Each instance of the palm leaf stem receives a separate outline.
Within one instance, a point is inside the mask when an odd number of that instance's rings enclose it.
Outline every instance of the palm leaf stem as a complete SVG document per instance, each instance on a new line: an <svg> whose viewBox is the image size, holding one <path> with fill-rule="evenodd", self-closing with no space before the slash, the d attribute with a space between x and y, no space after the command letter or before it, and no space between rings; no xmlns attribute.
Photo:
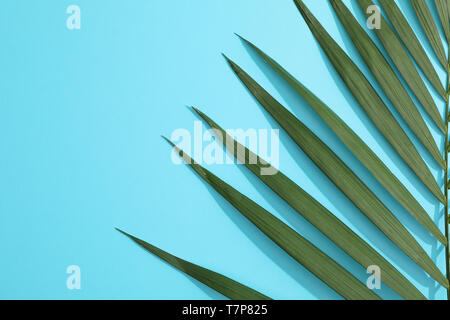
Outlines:
<svg viewBox="0 0 450 320"><path fill-rule="evenodd" d="M450 279L450 256L449 237L450 219L449 215L448 192L449 183L448 180L449 176L448 172L449 158L449 114L450 76L450 70L447 71L446 90L446 95L445 120L446 125L445 142L445 151L444 149L445 157L444 182L445 204L445 218L444 216L445 224L445 236L447 240L447 244L445 249L447 254L445 256L446 260L446 271L447 279ZM450 65L450 42L448 42L449 46L448 58L448 62ZM447 288L447 299L450 300L450 288Z"/></svg>

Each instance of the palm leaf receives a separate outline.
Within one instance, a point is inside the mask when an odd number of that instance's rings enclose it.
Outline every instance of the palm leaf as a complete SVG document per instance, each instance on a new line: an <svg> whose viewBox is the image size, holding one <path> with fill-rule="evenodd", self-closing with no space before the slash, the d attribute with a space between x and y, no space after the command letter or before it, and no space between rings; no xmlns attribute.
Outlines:
<svg viewBox="0 0 450 320"><path fill-rule="evenodd" d="M405 81L413 92L428 114L441 131L445 134L445 125L441 115L430 93L426 87L415 66L402 44L387 21L381 15L381 23L380 28L375 29L375 33L400 73ZM369 16L366 9L374 3L370 0L358 0L358 2L363 12L364 12Z"/></svg>
<svg viewBox="0 0 450 320"><path fill-rule="evenodd" d="M411 4L426 35L434 51L445 70L449 69L444 48L437 28L427 4L426 4L425 0L410 0Z"/></svg>
<svg viewBox="0 0 450 320"><path fill-rule="evenodd" d="M186 153L184 153L171 142L166 139L176 150L189 166L193 168L198 174L203 179L209 184L238 210L249 220L265 234L293 258L326 284L346 299L357 300L363 299L374 300L379 300L380 298L341 266L315 246L277 218L250 199L239 192L210 172L194 162Z"/></svg>
<svg viewBox="0 0 450 320"><path fill-rule="evenodd" d="M308 104L395 199L421 224L446 247L446 270L449 277L448 227L448 182L446 182L445 195L439 187L425 162L389 109L358 67L326 31L301 0L293 0L311 31L347 87L361 107L399 156L438 200L445 205L446 228L445 237L420 204L355 132L318 98L276 62L255 46L243 38ZM234 62L225 57L233 70L254 97L316 165L353 204L399 248L433 278L446 288L450 300L449 282L414 238L393 214L345 163L303 123L276 100ZM236 141L205 114L194 108L197 113L208 123L226 148L255 175L295 210L363 267L378 265L382 271L383 282L405 299L426 299L416 288L378 252L316 200L285 175ZM381 29L376 29L375 33L404 80L433 121L446 136L445 149L450 150L448 143L448 92L450 73L448 63L438 29L425 0L410 0L413 8L434 52L447 72L447 90L442 84L425 51L397 5L391 0L380 0L393 27L381 16ZM195 162L190 157L168 140L194 171L282 249L331 288L347 299L381 299L376 294L336 262L272 214ZM425 122L396 72L341 0L330 0L333 8L365 63L388 98L408 126L444 171L445 182L448 180L448 154L443 158ZM271 299L266 296L229 278L181 259L119 230L138 244L180 270L232 299ZM414 60L436 90L447 101L445 122L412 60ZM434 0L447 43L450 35L450 4L444 0ZM372 0L357 0L363 11L373 4Z"/></svg>
<svg viewBox="0 0 450 320"><path fill-rule="evenodd" d="M450 38L450 25L448 5L448 0L434 0L441 23L447 42L449 42Z"/></svg>
<svg viewBox="0 0 450 320"><path fill-rule="evenodd" d="M323 120L361 162L390 193L400 203L409 211L414 218L418 221L443 244L446 244L446 239L442 233L427 213L412 195L379 158L350 127L349 127L327 106L310 91L276 62L253 44L244 38L239 37L254 49L270 67L286 80L289 85L294 89Z"/></svg>
<svg viewBox="0 0 450 320"><path fill-rule="evenodd" d="M379 1L400 38L416 62L433 86L442 97L446 100L446 92L437 74L420 42L403 14L394 1L390 0L379 0Z"/></svg>
<svg viewBox="0 0 450 320"><path fill-rule="evenodd" d="M341 0L330 0L333 8L343 25L364 61L396 109L418 138L440 166L441 168L445 168L445 162L426 124L411 98L399 79L381 52L357 21Z"/></svg>
<svg viewBox="0 0 450 320"><path fill-rule="evenodd" d="M269 172L277 172L272 168L268 168L265 160L260 158L258 162L253 163L249 160L258 158L248 149L237 142L212 120L198 109L193 109L215 130L220 133L218 137L231 153L239 159L246 167L301 215L351 257L365 268L375 264L382 270L383 278L383 282L390 287L400 295L406 299L424 299L423 295L399 272L385 259L375 250L341 221L335 216L279 170L276 175L265 175L264 170L270 169Z"/></svg>
<svg viewBox="0 0 450 320"><path fill-rule="evenodd" d="M227 277L215 272L174 256L156 247L127 233L117 228L115 229L128 237L146 250L157 256L179 270L190 276L229 298L235 300L269 300L270 298L258 292Z"/></svg>
<svg viewBox="0 0 450 320"><path fill-rule="evenodd" d="M316 136L300 121L285 108L231 60L227 59L233 70L261 105L282 127L305 153L324 173L354 204L370 220L394 243L414 261L443 286L448 287L448 282L423 249L394 215L389 210L352 171L327 145Z"/></svg>
<svg viewBox="0 0 450 320"><path fill-rule="evenodd" d="M375 125L410 168L433 194L438 199L445 204L445 198L442 192L426 164L392 114L379 96L369 82L358 68L353 62L329 35L326 31L320 24L301 0L294 0L299 10L307 24L339 74L356 99Z"/></svg>

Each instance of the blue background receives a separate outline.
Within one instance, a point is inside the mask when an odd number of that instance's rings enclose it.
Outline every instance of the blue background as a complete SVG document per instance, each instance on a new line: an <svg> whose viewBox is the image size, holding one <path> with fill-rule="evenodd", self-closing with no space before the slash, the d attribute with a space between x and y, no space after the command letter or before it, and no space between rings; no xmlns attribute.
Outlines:
<svg viewBox="0 0 450 320"><path fill-rule="evenodd" d="M3 0L0 13L1 50L0 57L0 299L207 299L221 296L139 248L114 229L118 227L183 258L227 275L276 299L341 299L338 295L293 260L269 240L185 166L172 164L170 147L159 137L182 127L191 131L197 118L185 105L196 105L225 128L262 129L278 128L235 77L220 54L224 52L290 109L343 158L408 228L444 272L444 250L376 181L314 113L232 33L238 32L267 52L322 99L354 129L404 183L443 230L443 208L420 183L374 127L342 83L311 34L292 1L263 0L142 0L122 1L90 0L50 1ZM445 298L445 292L372 225L312 163L284 132L280 131L280 168L378 250L401 271L429 298ZM364 270L240 166L216 165L208 168L282 219L364 281L368 276ZM306 4L335 39L373 81L327 1L307 0ZM399 2L444 82L445 74L427 42L407 1ZM81 30L68 30L66 9L71 3L81 7ZM67 290L68 265L79 265L81 269L81 290ZM442 186L443 178L437 166L400 120ZM345 2L361 22L366 23L354 0ZM443 138L421 109L442 150ZM384 285L379 295L385 298L399 297ZM443 113L445 103L430 89ZM436 18L435 6L428 0Z"/></svg>

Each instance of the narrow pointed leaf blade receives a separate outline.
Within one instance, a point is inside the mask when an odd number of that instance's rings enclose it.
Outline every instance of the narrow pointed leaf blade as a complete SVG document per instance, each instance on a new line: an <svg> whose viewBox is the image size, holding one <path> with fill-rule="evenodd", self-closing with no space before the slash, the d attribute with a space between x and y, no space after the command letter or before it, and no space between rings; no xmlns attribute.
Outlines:
<svg viewBox="0 0 450 320"><path fill-rule="evenodd" d="M379 297L365 285L332 259L295 231L273 215L204 168L194 162L184 153L179 148L175 147L177 151L184 160L190 166L209 184L259 229L265 234L294 259L327 285L346 299L355 300L379 300Z"/></svg>
<svg viewBox="0 0 450 320"><path fill-rule="evenodd" d="M420 223L443 244L446 244L446 239L442 233L427 213L412 195L362 139L325 104L309 90L290 74L274 60L253 44L247 40L241 37L241 39L254 49L257 54L276 72L297 92L322 119L360 161L399 203Z"/></svg>
<svg viewBox="0 0 450 320"><path fill-rule="evenodd" d="M448 5L448 0L434 0L436 7L441 23L447 42L449 42L450 38L450 23Z"/></svg>
<svg viewBox="0 0 450 320"><path fill-rule="evenodd" d="M447 70L448 66L445 51L437 27L427 4L424 0L409 0L427 37L435 53L445 70Z"/></svg>
<svg viewBox="0 0 450 320"><path fill-rule="evenodd" d="M379 1L400 38L416 62L433 86L441 96L442 98L446 99L446 92L433 66L421 44L405 17L395 2L391 0L379 0Z"/></svg>
<svg viewBox="0 0 450 320"><path fill-rule="evenodd" d="M383 16L381 16L381 24L379 29L375 28L374 30L378 38L381 42L386 51L403 78L424 108L427 113L442 132L445 133L445 125L441 115L432 97L420 75L410 57L395 33ZM371 14L366 11L368 7L375 4L370 0L358 0L359 5L368 18Z"/></svg>
<svg viewBox="0 0 450 320"><path fill-rule="evenodd" d="M442 169L445 167L445 162L425 122L408 93L394 71L381 52L341 0L330 0L333 8L361 56L388 98L416 136L422 143Z"/></svg>
<svg viewBox="0 0 450 320"><path fill-rule="evenodd" d="M450 18L450 3L447 2L448 12L449 20Z"/></svg>
<svg viewBox="0 0 450 320"><path fill-rule="evenodd" d="M272 167L263 159L259 158L259 162L249 160L252 159L257 159L257 156L244 146L237 142L212 120L200 111L194 108L194 109L216 132L219 139L228 149L242 163L254 174L295 210L339 247L361 265L366 269L372 265L376 265L380 267L383 275L382 281L404 298L410 300L421 300L425 298L414 286L381 255L328 210L280 171ZM268 172L277 174L267 174Z"/></svg>
<svg viewBox="0 0 450 320"><path fill-rule="evenodd" d="M445 198L429 169L420 155L408 137L387 107L366 78L354 63L325 30L308 9L301 0L294 0L296 5L316 39L355 98L371 120L403 160L438 200L445 204Z"/></svg>
<svg viewBox="0 0 450 320"><path fill-rule="evenodd" d="M146 250L157 256L171 265L176 268L227 297L233 300L270 300L270 298L248 287L225 276L187 261L179 258L164 251L123 231L117 228L117 230L128 237Z"/></svg>
<svg viewBox="0 0 450 320"><path fill-rule="evenodd" d="M290 136L294 141L327 177L346 195L348 199L396 245L431 276L444 286L448 288L448 282L441 272L423 249L400 222L376 196L332 150L299 120L276 100L237 65L228 59L230 66L260 104L280 125Z"/></svg>

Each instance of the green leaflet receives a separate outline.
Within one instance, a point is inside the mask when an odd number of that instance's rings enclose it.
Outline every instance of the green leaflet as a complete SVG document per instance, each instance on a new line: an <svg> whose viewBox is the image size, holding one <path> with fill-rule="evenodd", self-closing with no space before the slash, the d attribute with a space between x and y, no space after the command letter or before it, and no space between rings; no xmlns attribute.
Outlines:
<svg viewBox="0 0 450 320"><path fill-rule="evenodd" d="M365 268L371 265L378 265L382 271L383 276L382 281L404 298L410 300L425 299L423 295L398 271L374 249L335 216L284 174L269 166L265 160L258 157L245 147L237 142L212 120L200 111L194 108L194 109L216 132L218 137L233 155L264 183L301 215L351 257ZM274 175L266 175L267 172L278 172ZM253 162L250 159L260 159Z"/></svg>
<svg viewBox="0 0 450 320"><path fill-rule="evenodd" d="M358 136L353 130L349 127L327 106L310 91L275 61L253 44L244 38L239 37L255 50L256 53L292 87L324 121L350 150L399 203L420 223L443 244L446 245L446 239L442 233L427 213L412 195L371 149Z"/></svg>
<svg viewBox="0 0 450 320"><path fill-rule="evenodd" d="M418 65L424 73L438 93L446 100L446 92L439 78L426 53L414 32L403 14L398 7L394 0L380 0L379 1L400 38Z"/></svg>
<svg viewBox="0 0 450 320"><path fill-rule="evenodd" d="M445 52L437 27L429 10L428 6L424 0L409 0L427 37L434 51L445 70L448 70L448 65Z"/></svg>
<svg viewBox="0 0 450 320"><path fill-rule="evenodd" d="M320 24L301 0L294 0L299 10L313 34L327 55L337 71L355 98L375 125L404 161L438 200L445 204L445 198L442 192L426 164L392 114L371 85L358 68L353 62L329 35L326 31Z"/></svg>
<svg viewBox="0 0 450 320"><path fill-rule="evenodd" d="M403 45L385 19L381 15L381 24L380 29L374 29L375 33L405 81L413 92L424 108L425 110L442 132L445 133L445 125L441 115L430 93L426 87L424 82L421 77ZM357 0L363 12L365 12L368 18L370 15L366 9L370 6L374 4L371 0Z"/></svg>
<svg viewBox="0 0 450 320"><path fill-rule="evenodd" d="M395 244L431 276L441 284L447 288L449 283L423 249L394 215L389 210L352 171L332 150L302 123L232 61L227 59L233 70L252 94L264 108L281 126L316 165L353 203L371 221Z"/></svg>
<svg viewBox="0 0 450 320"><path fill-rule="evenodd" d="M450 3L447 3L448 11L448 15L450 20Z"/></svg>
<svg viewBox="0 0 450 320"><path fill-rule="evenodd" d="M366 33L354 17L341 0L330 0L331 4L358 51L387 96L402 117L411 129L440 166L443 170L445 166L445 162L426 124L411 98L394 71L376 45Z"/></svg>
<svg viewBox="0 0 450 320"><path fill-rule="evenodd" d="M120 232L128 237L146 250L152 253L176 268L213 289L227 297L233 300L270 300L270 298L254 290L231 279L218 273L191 263L170 254L152 245L129 234L121 230L116 228Z"/></svg>
<svg viewBox="0 0 450 320"><path fill-rule="evenodd" d="M346 270L323 252L284 223L250 199L239 192L210 172L192 161L192 159L168 140L170 144L174 147L187 164L193 168L199 175L203 179L209 184L238 210L249 220L288 254L307 269L318 278L346 299L353 300L381 300L378 296Z"/></svg>
<svg viewBox="0 0 450 320"><path fill-rule="evenodd" d="M449 42L450 38L450 24L448 6L448 0L434 0L437 10L444 32L447 42Z"/></svg>
<svg viewBox="0 0 450 320"><path fill-rule="evenodd" d="M281 126L316 165L353 203L357 208L414 261L436 280L450 291L448 281L421 247L390 211L334 152L298 119L278 102L236 64L225 57L235 73L263 107ZM226 132L200 111L193 109L213 128L223 143L253 173L300 214L362 266L377 265L382 269L382 281L405 299L426 299L423 295L397 270L373 248L318 202L286 176L230 137ZM190 157L168 140L192 169L257 227L292 257L346 299L381 299L377 295L336 262L272 214L201 166L193 162ZM377 93L358 68L318 22L301 0L293 0L317 40L346 85L368 116L402 159L439 201L447 203L447 193L443 194L420 155ZM441 242L446 244L447 276L449 276L448 241L418 202L367 145L329 108L297 80L273 60L252 44L247 41L269 65L289 83L388 191L429 231ZM442 119L437 107L403 45L402 42L435 88L444 99L449 99L431 63L417 38L393 0L380 0L399 35L400 40L385 19L381 18L382 27L375 32L405 81L441 131L447 135L448 125ZM445 162L430 132L400 80L389 63L341 0L329 0L363 59L394 106L410 128L442 168L447 168L447 153ZM180 270L232 299L244 299L255 300L270 298L227 277L174 256L158 248L117 229L138 244ZM432 47L445 69L449 72L449 67L438 31L425 0L411 0L414 9ZM448 43L450 32L449 20L450 12L449 0L434 0L444 32ZM372 4L371 0L357 0L363 10ZM445 170L445 180L449 179ZM445 211L448 217L447 205Z"/></svg>

